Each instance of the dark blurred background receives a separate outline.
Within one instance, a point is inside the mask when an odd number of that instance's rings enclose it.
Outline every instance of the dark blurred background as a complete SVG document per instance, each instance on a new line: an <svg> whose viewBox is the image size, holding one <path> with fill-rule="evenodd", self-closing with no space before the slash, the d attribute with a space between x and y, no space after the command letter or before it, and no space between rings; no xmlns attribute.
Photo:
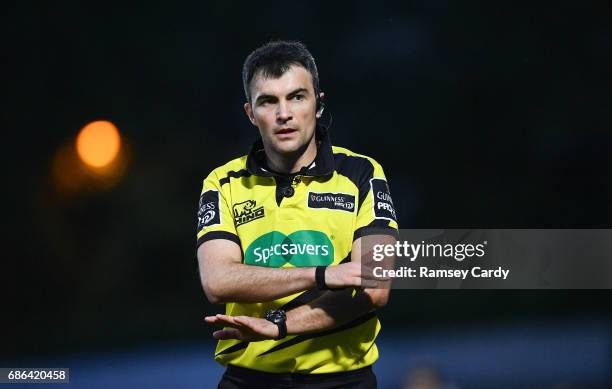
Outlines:
<svg viewBox="0 0 612 389"><path fill-rule="evenodd" d="M258 134L243 114L242 63L251 50L272 39L294 39L304 42L316 58L327 106L324 122L331 121L333 143L376 158L385 168L402 228L570 228L611 228L611 197L612 15L608 1L511 2L422 0L397 3L309 1L287 2L192 1L175 3L13 1L2 14L3 126L8 137L3 154L7 170L4 239L1 366L10 367L83 355L122 355L133 350L201 345L203 363L212 359L211 329L202 322L203 315L224 310L207 302L199 284L195 254L196 208L203 178L215 167L245 153ZM395 351L443 332L460 338L463 330L486 334L460 348L483 359L475 349L496 328L503 337L528 327L536 340L541 333L557 332L560 351L568 335L560 327L587 334L591 324L600 329L592 342L603 352L580 359L601 369L569 381L601 386L611 382L610 292L594 290L516 291L396 291L381 313L384 333ZM82 127L95 120L112 121L123 137L119 157L108 170L87 170L75 155L74 142ZM529 354L540 346L533 344L516 355ZM428 358L430 365L449 353ZM555 352L548 360L555 372ZM492 355L507 355L503 347ZM477 380L463 385L476 388Z"/></svg>

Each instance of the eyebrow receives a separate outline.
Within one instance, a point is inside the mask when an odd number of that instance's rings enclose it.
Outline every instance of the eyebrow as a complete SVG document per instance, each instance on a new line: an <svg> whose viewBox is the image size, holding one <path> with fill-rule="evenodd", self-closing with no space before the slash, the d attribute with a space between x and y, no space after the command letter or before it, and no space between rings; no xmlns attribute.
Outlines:
<svg viewBox="0 0 612 389"><path fill-rule="evenodd" d="M287 96L293 96L300 93L304 92L308 92L309 91L305 88L297 88L297 89L289 93Z"/></svg>
<svg viewBox="0 0 612 389"><path fill-rule="evenodd" d="M294 90L287 94L288 97L291 97L297 94L309 91L305 88L298 88ZM267 99L273 99L277 97L273 95L263 94L257 97L256 102L258 102Z"/></svg>

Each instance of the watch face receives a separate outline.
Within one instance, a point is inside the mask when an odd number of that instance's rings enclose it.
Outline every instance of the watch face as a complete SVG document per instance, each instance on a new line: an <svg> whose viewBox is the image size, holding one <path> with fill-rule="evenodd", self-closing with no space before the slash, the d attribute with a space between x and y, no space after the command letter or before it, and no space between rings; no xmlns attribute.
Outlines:
<svg viewBox="0 0 612 389"><path fill-rule="evenodd" d="M286 320L286 316L285 311L278 309L277 310L273 310L269 311L266 315L266 320L270 321L276 324L280 322L284 322Z"/></svg>

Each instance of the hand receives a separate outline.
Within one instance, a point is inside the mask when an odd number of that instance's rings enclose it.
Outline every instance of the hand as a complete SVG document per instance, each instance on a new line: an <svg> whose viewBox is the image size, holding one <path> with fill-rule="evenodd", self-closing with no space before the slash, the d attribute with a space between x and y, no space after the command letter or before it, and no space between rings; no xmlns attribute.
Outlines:
<svg viewBox="0 0 612 389"><path fill-rule="evenodd" d="M205 317L205 322L212 324L217 324L233 328L218 330L213 333L213 337L218 340L225 339L236 339L246 341L258 341L270 339L275 339L279 334L279 330L277 325L265 319L258 318L247 316L232 316L217 314L218 315Z"/></svg>
<svg viewBox="0 0 612 389"><path fill-rule="evenodd" d="M358 262L350 262L342 264L327 267L325 274L325 282L328 288L340 288L352 286L366 288L374 288L378 286L378 281L382 281L387 280L380 277L375 277L371 268L364 266Z"/></svg>

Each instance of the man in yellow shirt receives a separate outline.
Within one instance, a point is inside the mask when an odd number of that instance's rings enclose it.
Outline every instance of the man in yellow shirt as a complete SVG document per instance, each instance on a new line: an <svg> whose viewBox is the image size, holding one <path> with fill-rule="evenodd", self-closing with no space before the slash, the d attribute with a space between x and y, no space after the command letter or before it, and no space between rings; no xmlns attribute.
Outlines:
<svg viewBox="0 0 612 389"><path fill-rule="evenodd" d="M248 56L243 67L243 82L247 101L243 107L251 123L258 128L261 137L247 154L213 170L204 181L198 209L197 253L202 284L209 302L226 304L226 314L206 317L206 322L226 327L213 333L218 342L214 358L227 368L218 388L295 387L312 387L375 388L377 381L370 367L379 357L374 341L381 327L374 310L387 304L389 289L376 287L380 284L361 264L361 237L374 234L397 235L397 222L388 186L381 166L373 159L332 145L327 130L317 123L324 109L324 94L319 90L318 73L313 57L301 43L280 41L263 45Z"/></svg>

